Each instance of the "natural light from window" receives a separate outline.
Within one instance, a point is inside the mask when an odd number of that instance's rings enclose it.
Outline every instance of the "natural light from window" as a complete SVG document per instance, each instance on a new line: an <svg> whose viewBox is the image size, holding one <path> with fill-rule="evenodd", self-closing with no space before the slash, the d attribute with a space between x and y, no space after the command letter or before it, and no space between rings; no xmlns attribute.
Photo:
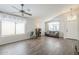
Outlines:
<svg viewBox="0 0 79 59"><path fill-rule="evenodd" d="M49 31L59 31L59 22L50 22L49 24L48 22L48 27Z"/></svg>
<svg viewBox="0 0 79 59"><path fill-rule="evenodd" d="M16 34L24 34L25 30L25 23L16 23Z"/></svg>
<svg viewBox="0 0 79 59"><path fill-rule="evenodd" d="M15 23L13 22L7 21L3 21L1 22L1 26L2 32L1 30L1 35L14 35L15 33Z"/></svg>
<svg viewBox="0 0 79 59"><path fill-rule="evenodd" d="M17 22L17 23L10 21L2 21L1 24L1 34L2 36L9 35L24 34L25 34L25 23L23 22Z"/></svg>
<svg viewBox="0 0 79 59"><path fill-rule="evenodd" d="M18 35L25 34L25 30L26 18L14 15L10 15L5 13L0 13L0 36L2 37L14 35Z"/></svg>

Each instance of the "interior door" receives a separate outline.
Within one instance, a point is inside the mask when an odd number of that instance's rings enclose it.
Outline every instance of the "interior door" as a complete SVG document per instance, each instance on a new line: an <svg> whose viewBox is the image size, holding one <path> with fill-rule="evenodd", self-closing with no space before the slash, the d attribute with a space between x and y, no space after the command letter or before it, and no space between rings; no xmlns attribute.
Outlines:
<svg viewBox="0 0 79 59"><path fill-rule="evenodd" d="M78 30L77 32L78 26L77 28L78 25L76 20L71 20L73 21L67 21L66 26L66 38L78 39Z"/></svg>

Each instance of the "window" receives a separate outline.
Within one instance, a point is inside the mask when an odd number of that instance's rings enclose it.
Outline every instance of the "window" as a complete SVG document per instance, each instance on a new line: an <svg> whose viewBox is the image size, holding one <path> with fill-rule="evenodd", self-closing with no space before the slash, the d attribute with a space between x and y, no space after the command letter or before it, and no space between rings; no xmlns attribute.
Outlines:
<svg viewBox="0 0 79 59"><path fill-rule="evenodd" d="M16 16L3 13L0 13L0 35L3 36L13 35L20 34L25 34L25 28L26 18Z"/></svg>
<svg viewBox="0 0 79 59"><path fill-rule="evenodd" d="M17 23L9 21L2 21L1 24L1 34L2 36L9 35L21 34L25 34L25 23L23 21L22 23L18 22Z"/></svg>
<svg viewBox="0 0 79 59"><path fill-rule="evenodd" d="M59 22L50 22L49 24L48 22L49 31L59 31Z"/></svg>
<svg viewBox="0 0 79 59"><path fill-rule="evenodd" d="M2 22L1 27L1 35L14 35L15 33L15 23L14 22L6 21L2 21L1 24Z"/></svg>
<svg viewBox="0 0 79 59"><path fill-rule="evenodd" d="M16 23L16 34L23 34L25 31L25 23Z"/></svg>

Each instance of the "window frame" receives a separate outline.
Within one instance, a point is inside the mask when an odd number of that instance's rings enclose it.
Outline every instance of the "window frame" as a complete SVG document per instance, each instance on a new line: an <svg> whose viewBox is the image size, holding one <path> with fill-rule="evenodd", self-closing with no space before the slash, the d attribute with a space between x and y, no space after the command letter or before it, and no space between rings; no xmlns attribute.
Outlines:
<svg viewBox="0 0 79 59"><path fill-rule="evenodd" d="M16 34L16 22L14 22L15 29L14 30L14 34L8 35L9 34L5 35L2 35L2 21L0 21L1 30L0 35L2 37L10 36L17 35L25 34L25 24L27 23L23 22L21 23L24 23L24 33L18 34ZM18 23L19 23L19 22L18 21Z"/></svg>
<svg viewBox="0 0 79 59"><path fill-rule="evenodd" d="M48 29L49 31L59 31L59 26L60 26L60 24L59 21L53 21L53 22L50 22L48 23ZM53 27L53 29L50 28L50 26L52 26ZM58 23L57 25L55 25L55 23ZM57 28L58 27L58 29L55 29L55 27ZM53 26L54 24L55 26ZM51 24L51 25L50 25ZM57 26L58 25L58 26ZM57 26L57 27L56 26Z"/></svg>

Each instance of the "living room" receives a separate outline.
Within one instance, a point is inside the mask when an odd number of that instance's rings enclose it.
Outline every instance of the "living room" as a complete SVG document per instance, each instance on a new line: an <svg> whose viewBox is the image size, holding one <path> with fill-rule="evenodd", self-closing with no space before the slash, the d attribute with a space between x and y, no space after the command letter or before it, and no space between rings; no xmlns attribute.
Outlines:
<svg viewBox="0 0 79 59"><path fill-rule="evenodd" d="M11 55L12 54L17 55L21 54L22 55L53 55L57 54L58 55L62 54L63 55L67 54L68 56L68 54L72 55L74 54L78 54L79 50L78 44L79 36L79 22L78 18L79 14L79 9L78 4L70 4L72 5L68 4L1 4L0 7L0 51L1 49L0 54L3 55L1 54L7 55L7 54ZM76 44L75 42L76 40ZM76 48L78 49L75 49Z"/></svg>

